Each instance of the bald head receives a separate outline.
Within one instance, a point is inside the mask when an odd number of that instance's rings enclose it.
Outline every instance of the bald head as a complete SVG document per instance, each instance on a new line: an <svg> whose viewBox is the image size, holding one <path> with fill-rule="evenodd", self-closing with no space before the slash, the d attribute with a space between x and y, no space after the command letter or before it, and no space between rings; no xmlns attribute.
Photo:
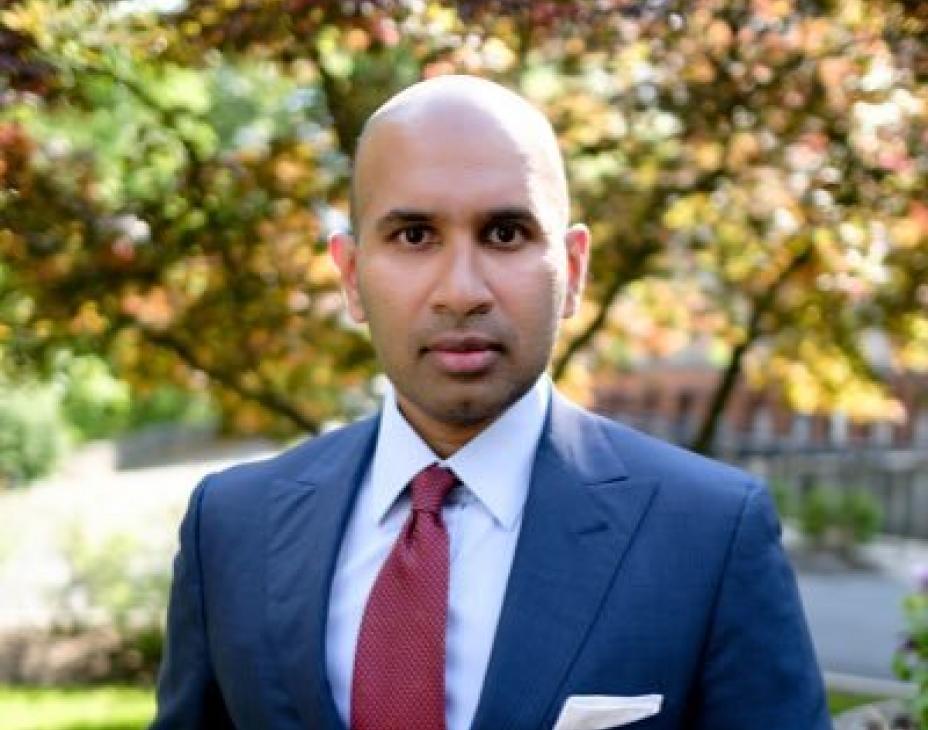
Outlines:
<svg viewBox="0 0 928 730"><path fill-rule="evenodd" d="M563 162L553 129L543 114L519 95L498 84L473 76L454 75L439 77L414 84L385 102L367 121L358 141L352 185L352 222L357 235L374 186L384 184L383 176L372 172L383 169L384 156L396 150L401 142L434 143L436 156L442 154L441 143L459 139L482 140L488 147L507 151L523 167L527 177L542 193L545 206L561 228L566 226L568 215L568 195ZM394 169L396 175L403 175L403 159L396 159Z"/></svg>
<svg viewBox="0 0 928 730"><path fill-rule="evenodd" d="M457 75L418 83L391 99L371 117L359 141L354 176L354 233L334 232L329 240L330 251L341 276L348 310L355 321L368 323L372 342L405 417L438 454L446 457L500 415L536 382L549 361L560 320L574 314L582 291L589 253L589 231L580 223L567 227L568 208L564 169L554 134L545 117L517 95L494 83Z"/></svg>

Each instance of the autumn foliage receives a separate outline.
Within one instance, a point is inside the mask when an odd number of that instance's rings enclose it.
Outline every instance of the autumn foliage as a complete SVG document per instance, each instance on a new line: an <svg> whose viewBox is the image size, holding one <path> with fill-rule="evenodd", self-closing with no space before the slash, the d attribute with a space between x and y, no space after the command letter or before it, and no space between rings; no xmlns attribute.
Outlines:
<svg viewBox="0 0 928 730"><path fill-rule="evenodd" d="M575 218L591 225L595 245L588 301L560 342L553 372L575 388L600 370L628 367L696 347L720 366L719 384L698 445L707 449L733 384L744 377L778 386L795 407L808 411L840 409L856 418L895 417L899 410L881 384L888 368L928 368L928 10L919 2L704 0L696 2L310 2L306 0L189 0L150 13L141 2L17 0L0 11L0 359L5 369L40 368L58 348L102 353L136 389L164 382L214 391L231 429L309 432L367 406L376 367L364 333L346 321L323 241L327 229L345 224L351 153L364 118L391 93L418 79L449 72L477 73L511 85L544 109L558 130L570 172ZM867 345L877 336L889 353L877 363Z"/></svg>

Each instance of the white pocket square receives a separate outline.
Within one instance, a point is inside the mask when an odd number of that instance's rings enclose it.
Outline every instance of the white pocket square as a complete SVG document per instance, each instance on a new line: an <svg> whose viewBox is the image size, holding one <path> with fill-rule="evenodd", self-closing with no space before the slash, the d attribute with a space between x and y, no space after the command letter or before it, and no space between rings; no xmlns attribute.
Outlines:
<svg viewBox="0 0 928 730"><path fill-rule="evenodd" d="M660 711L663 695L656 694L630 697L599 695L575 695L568 698L564 705L553 730L603 730L632 723L656 714Z"/></svg>

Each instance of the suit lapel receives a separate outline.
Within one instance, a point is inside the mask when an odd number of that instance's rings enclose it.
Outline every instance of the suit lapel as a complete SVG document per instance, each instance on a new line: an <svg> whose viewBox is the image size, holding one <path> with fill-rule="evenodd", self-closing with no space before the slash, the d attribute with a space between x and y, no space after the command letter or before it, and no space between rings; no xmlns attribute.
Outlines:
<svg viewBox="0 0 928 730"><path fill-rule="evenodd" d="M642 519L650 505L657 485L650 481L630 479L606 431L589 416L554 394L548 421L538 449L518 543L479 704L472 726L474 730L547 726L553 722L553 704Z"/></svg>
<svg viewBox="0 0 928 730"><path fill-rule="evenodd" d="M343 727L336 710L326 676L325 629L330 587L342 533L373 449L379 419L375 416L330 437L327 444L322 436L319 446L327 450L308 455L313 467L295 478L277 479L270 490L267 561L267 620L275 656L279 657L284 682L305 726L314 729Z"/></svg>

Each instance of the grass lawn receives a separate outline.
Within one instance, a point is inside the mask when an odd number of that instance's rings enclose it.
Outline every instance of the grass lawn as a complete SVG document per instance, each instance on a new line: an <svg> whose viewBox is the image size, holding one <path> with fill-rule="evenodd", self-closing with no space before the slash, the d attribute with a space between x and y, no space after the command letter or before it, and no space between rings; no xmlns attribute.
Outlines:
<svg viewBox="0 0 928 730"><path fill-rule="evenodd" d="M152 689L116 686L101 687L41 688L0 687L0 714L2 730L143 730L151 721L154 711L154 698ZM834 715L856 706L882 699L877 697L830 691L827 696L830 712Z"/></svg>
<svg viewBox="0 0 928 730"><path fill-rule="evenodd" d="M152 689L118 686L99 687L43 688L0 687L0 726L4 730L141 730L150 724L154 711L154 698Z"/></svg>
<svg viewBox="0 0 928 730"><path fill-rule="evenodd" d="M849 694L844 692L834 691L828 691L828 704L830 712L832 716L861 705L883 700L885 697L872 696L868 695Z"/></svg>

